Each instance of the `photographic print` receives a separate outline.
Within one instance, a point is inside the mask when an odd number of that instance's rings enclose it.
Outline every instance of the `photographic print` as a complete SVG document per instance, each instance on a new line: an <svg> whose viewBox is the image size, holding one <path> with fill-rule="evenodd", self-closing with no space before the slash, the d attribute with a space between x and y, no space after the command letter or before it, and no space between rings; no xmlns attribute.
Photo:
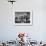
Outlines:
<svg viewBox="0 0 46 46"><path fill-rule="evenodd" d="M15 12L15 25L32 25L32 12L27 11L25 12Z"/></svg>

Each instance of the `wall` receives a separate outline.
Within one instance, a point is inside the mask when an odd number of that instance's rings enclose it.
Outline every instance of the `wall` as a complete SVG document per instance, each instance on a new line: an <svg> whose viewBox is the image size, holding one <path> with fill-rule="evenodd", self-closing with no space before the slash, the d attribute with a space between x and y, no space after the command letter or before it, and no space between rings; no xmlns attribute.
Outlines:
<svg viewBox="0 0 46 46"><path fill-rule="evenodd" d="M46 40L46 35L45 37L46 33L46 1L44 0L17 0L16 4L15 2L13 6L12 5L10 2L8 4L7 0L0 0L0 40L8 40L15 39L17 36L18 32L25 32L30 34L32 39L37 40L37 41L44 40L42 41ZM14 18L14 12L17 10L29 10L29 11L33 10L33 25L31 26L15 26L14 24L14 20L13 22Z"/></svg>

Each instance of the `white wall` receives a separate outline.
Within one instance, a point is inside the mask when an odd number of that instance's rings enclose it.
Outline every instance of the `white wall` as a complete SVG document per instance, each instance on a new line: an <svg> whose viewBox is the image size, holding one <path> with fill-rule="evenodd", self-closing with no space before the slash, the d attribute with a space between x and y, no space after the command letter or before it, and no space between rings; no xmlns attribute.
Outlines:
<svg viewBox="0 0 46 46"><path fill-rule="evenodd" d="M15 39L17 36L18 32L25 32L31 34L31 38L35 40L39 40L37 41L44 40L42 41L46 40L46 0L17 0L16 4L15 2L12 8L12 4L8 2L6 1L8 0L0 0L0 40L8 40ZM33 10L33 25L31 26L16 26L13 24L14 16L14 12L17 10L29 10L29 11Z"/></svg>

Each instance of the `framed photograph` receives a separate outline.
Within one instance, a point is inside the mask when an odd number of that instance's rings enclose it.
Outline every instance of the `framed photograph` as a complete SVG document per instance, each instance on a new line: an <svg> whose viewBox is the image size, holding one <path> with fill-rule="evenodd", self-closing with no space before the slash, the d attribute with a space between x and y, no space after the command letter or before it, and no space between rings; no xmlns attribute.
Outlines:
<svg viewBox="0 0 46 46"><path fill-rule="evenodd" d="M16 11L15 14L15 25L18 26L28 26L32 25L32 19L33 15L32 17L32 11Z"/></svg>

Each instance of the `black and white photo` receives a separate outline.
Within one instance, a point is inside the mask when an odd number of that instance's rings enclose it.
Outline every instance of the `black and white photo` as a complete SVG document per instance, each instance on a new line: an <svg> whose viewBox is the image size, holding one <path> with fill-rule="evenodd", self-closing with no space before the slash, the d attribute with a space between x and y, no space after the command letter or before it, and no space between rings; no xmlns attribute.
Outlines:
<svg viewBox="0 0 46 46"><path fill-rule="evenodd" d="M32 25L32 12L31 12L25 11L27 12L15 12L15 25Z"/></svg>

